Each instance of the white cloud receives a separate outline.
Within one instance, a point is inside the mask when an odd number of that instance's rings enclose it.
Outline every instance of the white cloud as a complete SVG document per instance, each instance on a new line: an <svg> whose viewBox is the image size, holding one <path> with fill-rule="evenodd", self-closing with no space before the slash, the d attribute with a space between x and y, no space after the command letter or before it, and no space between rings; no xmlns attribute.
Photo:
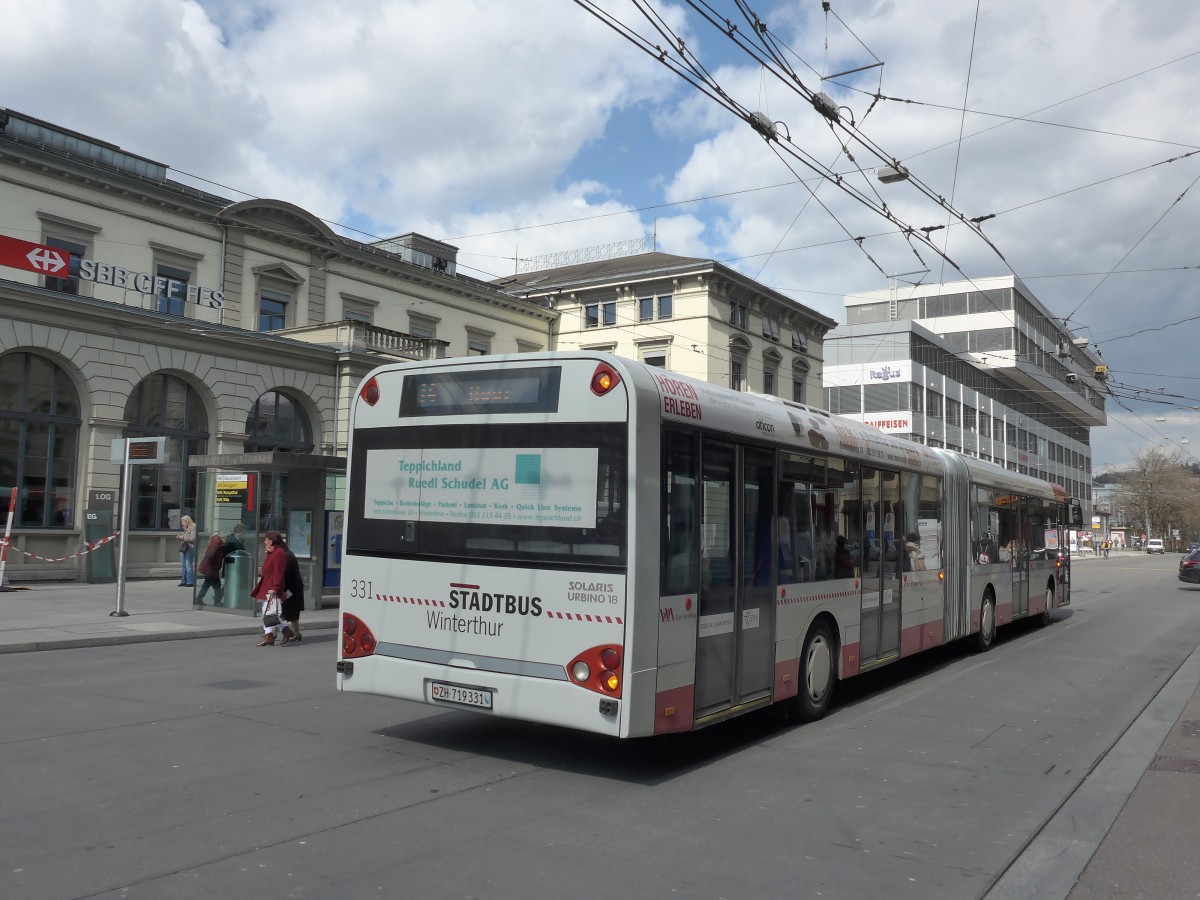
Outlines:
<svg viewBox="0 0 1200 900"><path fill-rule="evenodd" d="M657 232L660 249L722 259L840 320L844 293L882 288L887 280L848 235L864 237L863 248L885 272L912 271L919 263L886 223L826 183L811 197L796 179L757 134L573 3L538 0L360 0L356 1L118 0L92 4L45 0L6 10L0 104L81 131L226 187L206 187L237 200L239 191L289 200L324 217L383 235L415 230L458 243L479 276L510 272L515 257L620 241ZM1007 262L960 226L950 230L949 254L972 278L1015 271L1051 309L1101 346L1120 394L1163 388L1182 409L1200 405L1200 377L1190 372L1200 301L1193 237L1200 228L1200 154L1118 177L1200 147L1200 125L1191 114L1200 67L1200 9L1181 0L1152 4L1025 0L981 6L938 0L918 4L861 0L824 15L819 4L782 3L758 9L806 85L827 91L869 138L968 216L996 214L983 225ZM869 171L879 162L861 147L849 147L867 174L858 175L820 115L689 10L656 4L733 99L778 121L794 143L917 228L947 225L947 215L908 184L878 186ZM1127 457L1162 406L1129 401L1140 417L1093 433L1096 469ZM604 0L619 19L648 33L647 25L629 2ZM874 63L884 65L822 83L819 76ZM921 249L933 279L944 273L940 259ZM1144 327L1184 323L1126 337ZM1140 272L1102 277L1116 267ZM733 4L717 4L736 21Z"/></svg>

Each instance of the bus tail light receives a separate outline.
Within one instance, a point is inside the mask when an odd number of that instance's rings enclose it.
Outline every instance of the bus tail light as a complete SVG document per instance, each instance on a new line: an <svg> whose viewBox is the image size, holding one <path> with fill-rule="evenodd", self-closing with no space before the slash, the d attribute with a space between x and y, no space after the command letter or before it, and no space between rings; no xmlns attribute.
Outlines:
<svg viewBox="0 0 1200 900"><path fill-rule="evenodd" d="M370 406L374 406L379 400L381 395L379 385L375 377L371 377L362 387L360 391L360 397Z"/></svg>
<svg viewBox="0 0 1200 900"><path fill-rule="evenodd" d="M601 645L586 650L578 655L568 664L567 669L572 682L591 691L614 697L620 697L622 684L622 651L620 645Z"/></svg>
<svg viewBox="0 0 1200 900"><path fill-rule="evenodd" d="M609 364L601 362L597 367L592 377L590 385L592 392L598 396L604 396L620 383L620 376Z"/></svg>
<svg viewBox="0 0 1200 900"><path fill-rule="evenodd" d="M372 655L377 645L376 638L368 627L355 616L347 613L342 615L342 659L359 658Z"/></svg>

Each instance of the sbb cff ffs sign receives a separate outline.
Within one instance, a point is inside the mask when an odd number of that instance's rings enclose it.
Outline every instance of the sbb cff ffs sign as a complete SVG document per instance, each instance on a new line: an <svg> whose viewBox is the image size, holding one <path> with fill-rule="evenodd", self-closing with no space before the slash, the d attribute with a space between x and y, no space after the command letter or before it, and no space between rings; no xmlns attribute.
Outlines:
<svg viewBox="0 0 1200 900"><path fill-rule="evenodd" d="M55 277L68 277L70 268L70 258L68 252L61 249L8 237L0 236L0 265L8 267L21 269Z"/></svg>

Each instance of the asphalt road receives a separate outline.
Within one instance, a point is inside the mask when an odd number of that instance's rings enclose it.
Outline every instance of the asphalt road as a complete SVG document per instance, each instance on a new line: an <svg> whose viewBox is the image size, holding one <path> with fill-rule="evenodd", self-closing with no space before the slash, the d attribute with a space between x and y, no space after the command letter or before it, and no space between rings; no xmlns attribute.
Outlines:
<svg viewBox="0 0 1200 900"><path fill-rule="evenodd" d="M255 648L253 638L219 638L0 655L0 896L161 898L262 897L545 898L589 895L649 898L982 898L1200 642L1200 592L1177 588L1174 557L1131 555L1076 565L1074 605L1045 629L1023 624L1004 630L990 654L949 647L851 682L827 720L796 727L763 714L683 736L626 742L334 691L334 633L310 633L299 647Z"/></svg>

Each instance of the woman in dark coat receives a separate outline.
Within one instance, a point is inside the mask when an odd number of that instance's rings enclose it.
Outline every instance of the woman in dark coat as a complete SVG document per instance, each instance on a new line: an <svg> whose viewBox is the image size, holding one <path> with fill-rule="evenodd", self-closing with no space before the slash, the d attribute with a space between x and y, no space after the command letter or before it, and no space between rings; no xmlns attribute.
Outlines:
<svg viewBox="0 0 1200 900"><path fill-rule="evenodd" d="M300 614L304 606L304 585L298 561L292 550L283 541L282 548L286 555L285 582L286 596L282 603L281 619L287 623L282 633L282 644L286 644L289 640L301 640L300 625Z"/></svg>
<svg viewBox="0 0 1200 900"><path fill-rule="evenodd" d="M276 531L267 531L264 537L265 554L261 575L252 592L252 597L257 600L266 601L271 593L282 601L285 596L286 549L280 533ZM264 637L257 646L269 646L275 643L277 626L264 626Z"/></svg>

